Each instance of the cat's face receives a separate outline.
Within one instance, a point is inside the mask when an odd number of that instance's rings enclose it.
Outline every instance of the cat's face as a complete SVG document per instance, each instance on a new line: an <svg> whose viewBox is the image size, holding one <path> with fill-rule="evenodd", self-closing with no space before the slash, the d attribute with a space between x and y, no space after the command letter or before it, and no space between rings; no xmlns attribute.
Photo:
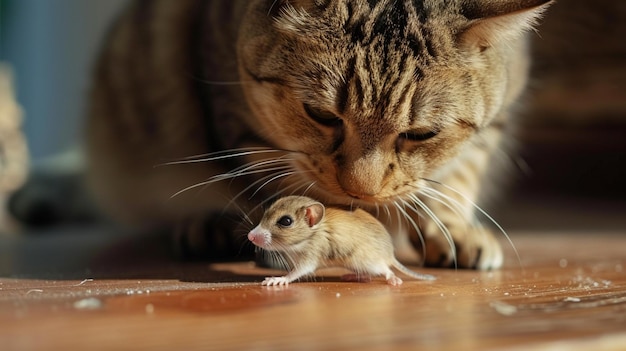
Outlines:
<svg viewBox="0 0 626 351"><path fill-rule="evenodd" d="M429 2L342 0L259 1L253 6L243 27L239 47L239 64L247 99L254 113L250 118L257 131L276 147L297 152L295 166L333 201L347 202L356 199L370 203L381 203L418 190L422 178L431 177L458 155L464 146L480 140L480 133L501 109L507 94L507 59L502 57L502 52L466 37L470 22L457 3Z"/></svg>

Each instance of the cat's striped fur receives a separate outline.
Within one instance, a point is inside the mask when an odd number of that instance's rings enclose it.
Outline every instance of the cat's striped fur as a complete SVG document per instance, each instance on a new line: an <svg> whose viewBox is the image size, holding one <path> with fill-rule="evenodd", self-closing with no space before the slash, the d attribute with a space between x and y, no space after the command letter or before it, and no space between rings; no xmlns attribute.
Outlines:
<svg viewBox="0 0 626 351"><path fill-rule="evenodd" d="M523 32L530 28L549 0L212 0L138 0L123 13L110 34L98 63L88 127L90 179L103 206L115 217L137 226L175 225L196 250L199 219L210 224L206 236L224 239L216 228L238 235L224 213L255 214L254 207L275 196L304 192L324 202L368 208L398 236L408 235L428 265L491 268L501 266L502 254L496 239L476 222L474 203L493 152L497 148L512 105L525 86L528 62ZM209 155L159 167L154 165L195 155ZM215 252L227 252L227 247L208 239Z"/></svg>

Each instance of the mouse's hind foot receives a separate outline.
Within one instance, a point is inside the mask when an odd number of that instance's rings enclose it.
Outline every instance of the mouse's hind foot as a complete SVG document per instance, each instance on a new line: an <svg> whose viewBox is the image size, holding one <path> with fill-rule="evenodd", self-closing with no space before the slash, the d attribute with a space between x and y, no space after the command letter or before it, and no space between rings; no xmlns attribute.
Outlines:
<svg viewBox="0 0 626 351"><path fill-rule="evenodd" d="M402 284L403 282L403 280L395 275L395 274L387 275L386 279L387 283L388 284L394 286L398 286Z"/></svg>

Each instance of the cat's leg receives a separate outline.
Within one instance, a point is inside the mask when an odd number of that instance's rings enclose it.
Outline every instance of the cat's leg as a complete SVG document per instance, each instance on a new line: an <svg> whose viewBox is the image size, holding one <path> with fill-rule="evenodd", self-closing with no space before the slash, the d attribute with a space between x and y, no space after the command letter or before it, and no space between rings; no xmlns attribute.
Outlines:
<svg viewBox="0 0 626 351"><path fill-rule="evenodd" d="M243 194L236 191L217 191L224 185L235 188L235 182L225 182L212 189L208 188L200 193L196 202L198 207L190 207L187 211L187 215L182 215L172 222L174 250L180 258L188 260L250 260L255 259L255 246L247 240L247 233L256 225L262 214L260 207L255 208L257 203L251 200L248 193ZM283 266L267 264L268 267L284 268ZM201 201L200 198L211 198L211 201ZM189 199L186 203L194 199Z"/></svg>
<svg viewBox="0 0 626 351"><path fill-rule="evenodd" d="M502 248L492 232L477 221L478 217L485 216L476 208L476 201L480 194L482 185L491 161L493 151L498 145L501 131L495 126L485 131L463 151L459 158L451 163L446 170L434 179L426 180L425 188L417 195L422 204L415 203L411 206L419 209L420 215L414 218L420 233L414 231L410 232L410 239L418 251L424 253L424 262L426 266L486 269L499 268L503 262Z"/></svg>
<svg viewBox="0 0 626 351"><path fill-rule="evenodd" d="M231 213L215 212L178 221L173 225L172 246L174 252L177 257L186 260L207 260L214 261L237 260L237 261L254 259L255 249L245 238L250 226L238 215Z"/></svg>

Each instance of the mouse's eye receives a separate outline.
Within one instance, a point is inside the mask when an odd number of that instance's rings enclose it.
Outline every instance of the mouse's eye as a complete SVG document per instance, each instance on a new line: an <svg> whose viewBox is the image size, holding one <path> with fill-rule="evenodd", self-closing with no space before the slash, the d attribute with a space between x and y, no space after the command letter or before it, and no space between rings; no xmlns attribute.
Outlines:
<svg viewBox="0 0 626 351"><path fill-rule="evenodd" d="M292 217L288 216L282 216L277 222L278 225L282 227L289 227L293 224L293 220Z"/></svg>

